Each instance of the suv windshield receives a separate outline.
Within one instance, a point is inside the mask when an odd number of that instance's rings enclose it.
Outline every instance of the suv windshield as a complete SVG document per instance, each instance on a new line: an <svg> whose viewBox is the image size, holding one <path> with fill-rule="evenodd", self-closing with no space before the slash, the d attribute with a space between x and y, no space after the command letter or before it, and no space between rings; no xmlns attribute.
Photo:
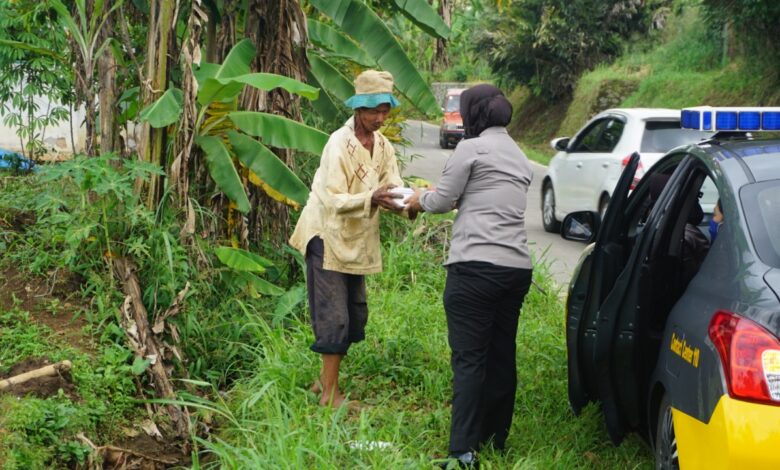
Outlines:
<svg viewBox="0 0 780 470"><path fill-rule="evenodd" d="M460 106L460 95L448 95L446 99L445 108L445 112L459 112Z"/></svg>
<svg viewBox="0 0 780 470"><path fill-rule="evenodd" d="M766 263L773 267L780 268L780 233L777 229L780 225L780 180L771 180L746 186L741 192L741 197L748 223L752 239L760 258Z"/></svg>
<svg viewBox="0 0 780 470"><path fill-rule="evenodd" d="M675 147L685 144L692 143L709 138L713 133L689 129L681 129L679 121L671 120L673 121L647 121L641 144L640 152L653 153L665 153Z"/></svg>

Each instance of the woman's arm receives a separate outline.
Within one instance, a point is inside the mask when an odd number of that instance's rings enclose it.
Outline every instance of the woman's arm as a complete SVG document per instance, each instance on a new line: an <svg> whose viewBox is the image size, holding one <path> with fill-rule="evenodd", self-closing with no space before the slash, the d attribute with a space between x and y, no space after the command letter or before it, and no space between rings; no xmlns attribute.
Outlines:
<svg viewBox="0 0 780 470"><path fill-rule="evenodd" d="M419 204L423 210L435 213L444 213L453 209L463 193L470 176L473 162L474 146L465 140L458 145L448 160L442 172L441 178L435 190L422 193L419 197Z"/></svg>

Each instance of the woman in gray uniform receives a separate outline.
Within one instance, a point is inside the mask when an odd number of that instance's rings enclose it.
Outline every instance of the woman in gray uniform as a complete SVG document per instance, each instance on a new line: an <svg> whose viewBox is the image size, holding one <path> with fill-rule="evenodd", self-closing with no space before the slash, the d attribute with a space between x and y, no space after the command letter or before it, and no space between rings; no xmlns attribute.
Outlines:
<svg viewBox="0 0 780 470"><path fill-rule="evenodd" d="M491 441L495 449L503 449L511 426L517 382L515 354L519 312L531 284L532 269L524 223L528 188L533 175L529 160L504 128L511 120L512 106L498 89L490 85L476 85L461 94L461 110L466 136L458 145L443 170L438 187L434 190L416 193L407 200L410 209L439 213L458 208L446 267L447 279L443 299L447 320L452 369L454 377L449 455L462 466L476 466L478 449Z"/></svg>

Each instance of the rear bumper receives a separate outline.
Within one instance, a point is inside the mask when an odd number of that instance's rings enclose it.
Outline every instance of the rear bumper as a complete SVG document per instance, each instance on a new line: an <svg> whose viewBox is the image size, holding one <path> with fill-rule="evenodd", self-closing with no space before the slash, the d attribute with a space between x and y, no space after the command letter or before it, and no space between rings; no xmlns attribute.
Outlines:
<svg viewBox="0 0 780 470"><path fill-rule="evenodd" d="M463 139L464 135L464 130L440 130L440 136L442 140L452 144L456 144Z"/></svg>
<svg viewBox="0 0 780 470"><path fill-rule="evenodd" d="M780 406L765 405L736 400L725 394L718 403L708 424L673 408L673 419L679 454L680 468L684 470L697 469L733 469L744 468L753 470L780 468Z"/></svg>

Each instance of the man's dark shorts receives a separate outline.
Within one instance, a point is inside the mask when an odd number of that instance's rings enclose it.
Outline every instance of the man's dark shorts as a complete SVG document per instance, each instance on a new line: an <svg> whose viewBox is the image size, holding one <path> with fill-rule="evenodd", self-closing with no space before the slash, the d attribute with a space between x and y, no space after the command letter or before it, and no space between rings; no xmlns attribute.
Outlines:
<svg viewBox="0 0 780 470"><path fill-rule="evenodd" d="M323 354L346 354L351 344L364 340L365 330L368 314L364 276L342 273L323 269L323 256L324 248L322 238L315 237L308 243L306 254L308 297L315 340L311 347L312 351Z"/></svg>

